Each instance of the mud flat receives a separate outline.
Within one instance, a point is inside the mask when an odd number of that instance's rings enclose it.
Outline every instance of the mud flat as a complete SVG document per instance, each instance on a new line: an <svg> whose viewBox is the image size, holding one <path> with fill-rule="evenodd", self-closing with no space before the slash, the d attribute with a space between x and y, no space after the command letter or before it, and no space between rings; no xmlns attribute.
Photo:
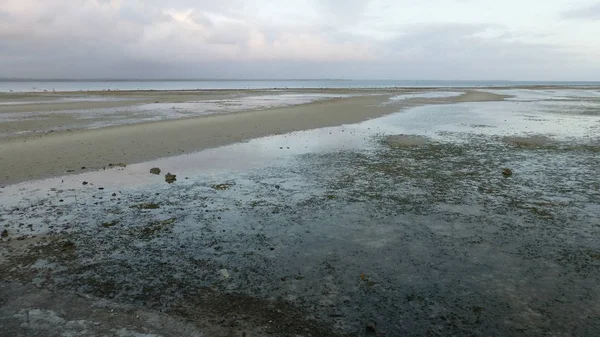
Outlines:
<svg viewBox="0 0 600 337"><path fill-rule="evenodd" d="M129 336L135 334L237 336L374 336L487 336L600 335L600 241L600 185L598 181L600 116L577 110L581 102L558 101L549 93L545 99L533 102L516 97L511 100L450 103L448 97L401 99L411 104L398 112L356 123L268 136L204 151L107 169L15 184L0 189L0 276L7 281L0 284L0 323L26 335L47 334L55 326L60 334L90 331ZM553 140L551 145L537 145L540 136ZM113 326L104 323L116 312ZM169 172L177 179L167 183ZM506 139L526 139L515 143Z"/></svg>

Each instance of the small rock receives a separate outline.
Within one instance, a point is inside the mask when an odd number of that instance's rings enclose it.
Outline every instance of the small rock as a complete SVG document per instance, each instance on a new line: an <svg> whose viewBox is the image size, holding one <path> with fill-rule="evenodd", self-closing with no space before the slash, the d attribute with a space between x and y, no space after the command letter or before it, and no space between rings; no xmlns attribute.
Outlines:
<svg viewBox="0 0 600 337"><path fill-rule="evenodd" d="M107 166L112 167L118 167L125 168L127 165L123 163L119 163L113 164L112 163Z"/></svg>
<svg viewBox="0 0 600 337"><path fill-rule="evenodd" d="M0 235L3 239L4 238L8 237L8 232L5 228Z"/></svg>
<svg viewBox="0 0 600 337"><path fill-rule="evenodd" d="M103 187L99 187L99 190L104 190L104 188Z"/></svg>
<svg viewBox="0 0 600 337"><path fill-rule="evenodd" d="M165 175L165 181L170 184L174 183L176 180L176 175L170 173L170 172Z"/></svg>
<svg viewBox="0 0 600 337"><path fill-rule="evenodd" d="M280 189L280 185L276 185L274 186L276 189Z"/></svg>
<svg viewBox="0 0 600 337"><path fill-rule="evenodd" d="M365 328L366 334L368 336L377 335L376 324L374 323L369 323L371 324L367 324Z"/></svg>
<svg viewBox="0 0 600 337"><path fill-rule="evenodd" d="M160 205L155 203L144 203L142 204L131 206L131 208L135 208L147 210L154 209L159 209L160 207Z"/></svg>
<svg viewBox="0 0 600 337"><path fill-rule="evenodd" d="M222 276L226 279L227 279L231 276L230 275L227 269L220 269L219 271Z"/></svg>
<svg viewBox="0 0 600 337"><path fill-rule="evenodd" d="M62 246L63 251L68 250L76 249L75 248L75 244L71 241L67 241L63 243Z"/></svg>
<svg viewBox="0 0 600 337"><path fill-rule="evenodd" d="M502 173L505 177L509 177L513 175L513 174L512 170L508 168L504 168L502 172Z"/></svg>
<svg viewBox="0 0 600 337"><path fill-rule="evenodd" d="M212 185L212 188L216 190L220 190L222 191L226 190L235 185L234 183L222 183L224 184L220 184Z"/></svg>
<svg viewBox="0 0 600 337"><path fill-rule="evenodd" d="M89 182L86 181L82 182L82 185L88 185L88 183Z"/></svg>
<svg viewBox="0 0 600 337"><path fill-rule="evenodd" d="M161 169L156 167L155 168L151 168L150 171L151 174L159 175L161 173Z"/></svg>
<svg viewBox="0 0 600 337"><path fill-rule="evenodd" d="M85 167L81 167L81 170L85 170L87 168Z"/></svg>
<svg viewBox="0 0 600 337"><path fill-rule="evenodd" d="M102 224L102 227L109 228L117 225L118 223L118 221L110 221L112 222L107 222Z"/></svg>

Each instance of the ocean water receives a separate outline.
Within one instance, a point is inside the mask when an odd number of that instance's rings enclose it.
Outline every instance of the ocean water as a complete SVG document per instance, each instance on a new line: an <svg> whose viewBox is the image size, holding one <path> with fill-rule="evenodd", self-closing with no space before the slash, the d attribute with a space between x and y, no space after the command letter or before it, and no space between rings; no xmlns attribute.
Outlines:
<svg viewBox="0 0 600 337"><path fill-rule="evenodd" d="M561 86L591 86L600 85L600 82L571 82L565 81L561 82L527 81L451 81L429 80L187 80L183 81L169 80L121 80L87 81L65 80L58 81L48 80L0 80L0 92L31 92L56 91L81 91L116 90L172 90L227 89L264 89L287 88L382 88L405 87L480 87L497 86L501 87L512 86L554 85Z"/></svg>

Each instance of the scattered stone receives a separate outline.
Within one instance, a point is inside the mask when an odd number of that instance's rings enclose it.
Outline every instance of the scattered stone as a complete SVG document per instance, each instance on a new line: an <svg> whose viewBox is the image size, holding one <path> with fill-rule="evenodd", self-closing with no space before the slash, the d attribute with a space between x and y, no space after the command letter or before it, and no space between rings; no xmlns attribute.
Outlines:
<svg viewBox="0 0 600 337"><path fill-rule="evenodd" d="M82 185L88 185L88 183L89 182L86 181L82 182Z"/></svg>
<svg viewBox="0 0 600 337"><path fill-rule="evenodd" d="M114 226L118 224L118 221L114 220L115 221L107 222L102 224L102 227L107 228L113 227Z"/></svg>
<svg viewBox="0 0 600 337"><path fill-rule="evenodd" d="M512 170L508 168L504 168L502 172L503 176L505 177L509 177L513 175L513 174Z"/></svg>
<svg viewBox="0 0 600 337"><path fill-rule="evenodd" d="M156 235L161 232L167 231L171 229L176 220L175 218L171 218L166 220L153 222L141 230L141 234L145 237L151 237Z"/></svg>
<svg viewBox="0 0 600 337"><path fill-rule="evenodd" d="M376 325L374 322L366 325L365 329L367 337L368 336L378 335L377 334L377 332Z"/></svg>
<svg viewBox="0 0 600 337"><path fill-rule="evenodd" d="M276 189L280 189L280 185L276 185L274 186Z"/></svg>
<svg viewBox="0 0 600 337"><path fill-rule="evenodd" d="M174 183L176 180L176 175L170 173L170 172L165 175L165 181L170 184Z"/></svg>
<svg viewBox="0 0 600 337"><path fill-rule="evenodd" d="M63 251L74 250L76 246L75 245L72 241L67 241L62 244L62 249Z"/></svg>
<svg viewBox="0 0 600 337"><path fill-rule="evenodd" d="M485 310L485 308L481 307L472 307L472 311L476 314L480 314L484 312Z"/></svg>
<svg viewBox="0 0 600 337"><path fill-rule="evenodd" d="M151 209L156 209L160 208L160 205L155 203L144 203L142 204L131 206L131 208L146 209L144 210Z"/></svg>
<svg viewBox="0 0 600 337"><path fill-rule="evenodd" d="M227 279L231 276L230 275L227 269L220 269L219 271L222 276L226 279Z"/></svg>
<svg viewBox="0 0 600 337"><path fill-rule="evenodd" d="M155 168L151 168L150 171L151 174L159 175L161 173L161 169L156 167Z"/></svg>
<svg viewBox="0 0 600 337"><path fill-rule="evenodd" d="M85 167L81 167L81 170L85 170L87 168Z"/></svg>
<svg viewBox="0 0 600 337"><path fill-rule="evenodd" d="M118 195L115 193L113 193L112 196L115 197Z"/></svg>
<svg viewBox="0 0 600 337"><path fill-rule="evenodd" d="M159 101L156 101L154 102L155 104L160 103Z"/></svg>
<svg viewBox="0 0 600 337"><path fill-rule="evenodd" d="M327 199L332 200L337 199L337 196L333 195L327 195Z"/></svg>
<svg viewBox="0 0 600 337"><path fill-rule="evenodd" d="M4 238L8 237L8 232L5 228L0 235L0 237Z"/></svg>
<svg viewBox="0 0 600 337"><path fill-rule="evenodd" d="M226 190L230 188L236 184L230 183L222 183L224 184L220 184L212 185L212 188L216 190L222 190L220 191Z"/></svg>
<svg viewBox="0 0 600 337"><path fill-rule="evenodd" d="M127 165L123 163L119 163L113 164L112 163L107 166L112 167L116 167L125 168Z"/></svg>
<svg viewBox="0 0 600 337"><path fill-rule="evenodd" d="M104 190L104 188L103 187L99 187L99 190Z"/></svg>

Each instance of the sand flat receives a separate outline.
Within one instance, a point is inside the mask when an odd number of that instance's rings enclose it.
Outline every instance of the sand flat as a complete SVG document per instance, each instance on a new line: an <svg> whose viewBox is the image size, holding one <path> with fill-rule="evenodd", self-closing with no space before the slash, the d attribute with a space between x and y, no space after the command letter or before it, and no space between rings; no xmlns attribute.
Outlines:
<svg viewBox="0 0 600 337"><path fill-rule="evenodd" d="M74 172L80 172L82 167L88 169L100 169L112 163L138 163L156 158L197 151L269 135L354 123L396 112L408 107L433 103L440 104L457 102L502 100L505 96L477 91L465 90L465 95L449 98L404 100L395 104L385 104L394 93L384 90L355 92L355 96L286 107L165 121L86 130L63 131L40 135L25 135L0 142L0 184L5 185L32 179L37 179ZM51 115L38 123L55 123ZM353 92L347 90L337 92Z"/></svg>

